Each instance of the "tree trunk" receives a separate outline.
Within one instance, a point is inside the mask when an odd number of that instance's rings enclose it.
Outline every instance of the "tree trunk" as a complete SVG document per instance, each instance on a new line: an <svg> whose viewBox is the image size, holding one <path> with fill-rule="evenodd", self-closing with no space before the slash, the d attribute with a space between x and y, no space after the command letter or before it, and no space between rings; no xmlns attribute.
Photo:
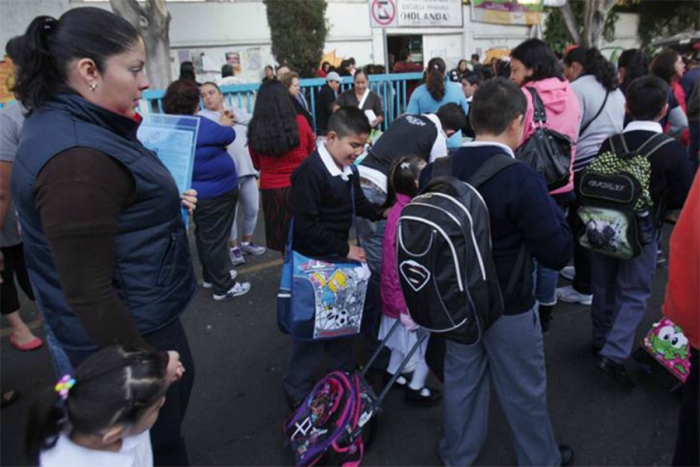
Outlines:
<svg viewBox="0 0 700 467"><path fill-rule="evenodd" d="M584 32L580 42L581 46L601 48L602 38L605 22L605 17L615 4L617 0L586 0L584 16Z"/></svg>
<svg viewBox="0 0 700 467"><path fill-rule="evenodd" d="M567 29L574 43L578 44L582 41L578 31L578 26L573 12L569 3L570 2L566 2L560 9L563 18Z"/></svg>
<svg viewBox="0 0 700 467"><path fill-rule="evenodd" d="M169 36L169 26L171 18L164 0L145 0L145 5L141 6L136 0L110 0L110 4L114 12L128 21L139 30L143 38L147 54L146 70L152 89L165 89L171 81L170 49Z"/></svg>

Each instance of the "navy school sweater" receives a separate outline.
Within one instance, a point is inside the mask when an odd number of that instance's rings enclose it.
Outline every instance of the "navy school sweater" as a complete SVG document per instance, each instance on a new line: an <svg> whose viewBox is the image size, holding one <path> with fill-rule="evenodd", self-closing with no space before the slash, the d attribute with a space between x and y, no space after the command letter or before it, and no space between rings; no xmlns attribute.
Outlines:
<svg viewBox="0 0 700 467"><path fill-rule="evenodd" d="M350 176L348 181L344 181L339 175L334 176L328 171L317 149L303 161L292 175L292 187L291 192L294 227L293 249L304 255L312 257L325 257L346 258L349 251L348 241L353 212L350 185L354 186L356 214L374 221L381 219L380 207L370 202L364 195L359 183L359 177L354 174Z"/></svg>
<svg viewBox="0 0 700 467"><path fill-rule="evenodd" d="M518 254L524 242L530 255L542 265L557 270L567 265L573 253L573 236L564 216L548 192L544 179L536 171L521 163L505 168L478 189L489 210L493 257L504 300L504 315L516 315L528 311L535 305L535 299L531 290L523 291L525 274L518 278L512 294L506 294L507 286L516 264ZM497 145L487 145L461 147L453 155L453 176L466 182L486 160L494 154L507 152L504 147ZM432 163L421 173L421 186L425 186L432 174Z"/></svg>

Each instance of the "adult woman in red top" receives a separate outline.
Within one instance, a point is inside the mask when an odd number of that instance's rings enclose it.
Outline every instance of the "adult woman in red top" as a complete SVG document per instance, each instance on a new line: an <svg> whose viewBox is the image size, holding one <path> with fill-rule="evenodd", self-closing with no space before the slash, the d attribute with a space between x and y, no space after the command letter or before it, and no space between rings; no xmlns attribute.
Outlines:
<svg viewBox="0 0 700 467"><path fill-rule="evenodd" d="M651 73L661 78L669 84L669 107L666 117L659 122L668 134L679 139L684 146L688 146L689 142L689 138L687 112L685 92L679 81L683 75L685 68L682 58L678 52L672 49L664 49L653 57L651 64Z"/></svg>
<svg viewBox="0 0 700 467"><path fill-rule="evenodd" d="M278 81L269 80L260 86L256 100L253 117L249 124L248 138L250 154L255 168L260 171L260 188L265 221L267 247L281 252L285 250L291 216L290 200L291 190L291 174L306 157L315 150L315 136L306 119L301 115L297 114L284 85Z"/></svg>

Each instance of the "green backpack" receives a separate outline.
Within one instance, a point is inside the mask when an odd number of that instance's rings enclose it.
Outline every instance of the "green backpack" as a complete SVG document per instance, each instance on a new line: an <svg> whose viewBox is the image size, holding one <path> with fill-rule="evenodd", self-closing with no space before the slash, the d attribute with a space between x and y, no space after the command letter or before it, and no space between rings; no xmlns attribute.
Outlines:
<svg viewBox="0 0 700 467"><path fill-rule="evenodd" d="M651 167L648 157L673 139L662 134L655 134L634 151L630 151L622 133L608 139L611 150L600 155L582 174L579 190L581 196L578 214L585 228L579 233L579 243L584 247L600 253L620 259L632 259L640 254L643 246L654 241L654 231L655 217L652 213L653 203L650 194Z"/></svg>

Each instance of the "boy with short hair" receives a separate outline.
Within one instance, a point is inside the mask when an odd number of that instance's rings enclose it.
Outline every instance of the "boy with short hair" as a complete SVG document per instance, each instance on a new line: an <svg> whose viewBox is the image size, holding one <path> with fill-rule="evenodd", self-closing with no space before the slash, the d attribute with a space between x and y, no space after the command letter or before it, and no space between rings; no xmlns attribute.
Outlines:
<svg viewBox="0 0 700 467"><path fill-rule="evenodd" d="M593 299L591 310L592 330L592 349L596 354L596 367L610 375L622 388L629 389L635 386L623 363L630 356L634 344L636 331L644 316L648 299L651 294L651 281L656 268L657 240L643 247L640 255L630 260L622 260L591 252L591 272ZM653 202L652 223L655 230L661 227L665 209L674 210L682 207L692 182L690 165L684 147L676 141L670 141L648 156L651 167L651 176L649 190ZM628 86L626 94L626 107L633 120L625 128L622 134L629 150L633 153L652 137L664 131L658 122L667 114L668 85L660 78L653 76L646 76L637 79ZM608 139L600 148L599 155L612 150Z"/></svg>
<svg viewBox="0 0 700 467"><path fill-rule="evenodd" d="M503 297L503 314L486 329L478 343L470 346L447 340L444 364L444 436L440 445L440 455L445 465L471 465L475 463L486 440L489 408L490 386L493 382L513 435L514 447L518 465L537 465L544 466L569 465L574 457L569 447L556 445L547 408L546 381L543 342L535 298L531 286L532 268L525 268L512 289L513 293L507 293L510 276L517 267L519 253L524 245L530 255L543 265L556 269L565 266L573 253L572 236L566 220L549 195L544 179L530 167L520 162L506 166L478 188L488 208L492 240L492 254ZM452 157L452 175L467 183L484 163L494 158L514 157L514 149L518 147L522 138L526 101L518 86L501 77L483 83L475 93L471 109L471 122L476 134L476 141L464 144ZM429 165L420 177L426 183L433 170Z"/></svg>
<svg viewBox="0 0 700 467"><path fill-rule="evenodd" d="M349 243L349 231L353 221L352 191L354 191L355 208L357 215L373 220L378 220L383 216L380 207L369 202L363 194L356 171L352 167L357 157L361 155L368 140L371 128L363 111L353 107L342 107L329 118L327 140L318 146L316 150L302 162L292 175L293 246L294 250L306 256L342 260L365 261L365 252L362 248ZM354 338L347 337L330 340L309 342L293 340L287 373L284 384L290 406L297 408L312 388L326 352L332 356L331 369L351 371L355 365L352 350Z"/></svg>

